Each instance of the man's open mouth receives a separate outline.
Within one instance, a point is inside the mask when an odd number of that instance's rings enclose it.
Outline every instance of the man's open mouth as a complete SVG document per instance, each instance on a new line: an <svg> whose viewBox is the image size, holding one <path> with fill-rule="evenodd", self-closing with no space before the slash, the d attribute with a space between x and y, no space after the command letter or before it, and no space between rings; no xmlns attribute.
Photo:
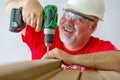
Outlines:
<svg viewBox="0 0 120 80"><path fill-rule="evenodd" d="M65 25L62 25L62 28L66 31L70 33L72 33L76 31L76 29L74 27Z"/></svg>

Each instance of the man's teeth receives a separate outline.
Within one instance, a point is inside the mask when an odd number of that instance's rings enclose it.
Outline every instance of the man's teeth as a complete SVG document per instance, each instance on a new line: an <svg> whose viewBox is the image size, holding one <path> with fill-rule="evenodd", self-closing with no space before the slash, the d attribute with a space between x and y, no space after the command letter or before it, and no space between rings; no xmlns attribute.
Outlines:
<svg viewBox="0 0 120 80"><path fill-rule="evenodd" d="M65 27L64 29L69 32L73 32L74 31Z"/></svg>
<svg viewBox="0 0 120 80"><path fill-rule="evenodd" d="M64 27L65 31L71 32L75 32L75 28L71 27Z"/></svg>

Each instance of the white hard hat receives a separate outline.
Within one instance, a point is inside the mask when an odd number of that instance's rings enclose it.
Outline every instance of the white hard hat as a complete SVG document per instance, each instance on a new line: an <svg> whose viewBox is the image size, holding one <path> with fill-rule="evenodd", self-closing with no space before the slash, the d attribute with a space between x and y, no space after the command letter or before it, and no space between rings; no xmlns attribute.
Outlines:
<svg viewBox="0 0 120 80"><path fill-rule="evenodd" d="M92 15L97 17L101 20L103 20L103 17L105 9L104 1L102 0L68 0L67 4L64 6L67 8L69 8L77 11L87 15Z"/></svg>

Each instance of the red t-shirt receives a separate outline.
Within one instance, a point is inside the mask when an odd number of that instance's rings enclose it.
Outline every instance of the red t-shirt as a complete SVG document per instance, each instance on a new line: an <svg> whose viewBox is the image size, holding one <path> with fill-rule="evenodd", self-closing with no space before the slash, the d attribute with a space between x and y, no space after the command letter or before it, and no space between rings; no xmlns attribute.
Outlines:
<svg viewBox="0 0 120 80"><path fill-rule="evenodd" d="M70 54L76 55L77 54L90 54L94 52L106 51L111 50L115 50L114 44L113 46L112 43L108 41L104 41L99 39L92 36L91 37L89 41L83 49L76 51L72 51L68 50L60 40L59 35L59 31L57 26L55 33L53 44L50 49L57 48L58 48L65 51L66 52ZM24 37L22 34L22 38L24 42L28 45L31 51L32 56L32 60L39 59L45 54L47 49L46 48L46 47L44 43L44 37L43 30L42 30L39 32L35 32L35 29L27 25L26 28L26 32Z"/></svg>

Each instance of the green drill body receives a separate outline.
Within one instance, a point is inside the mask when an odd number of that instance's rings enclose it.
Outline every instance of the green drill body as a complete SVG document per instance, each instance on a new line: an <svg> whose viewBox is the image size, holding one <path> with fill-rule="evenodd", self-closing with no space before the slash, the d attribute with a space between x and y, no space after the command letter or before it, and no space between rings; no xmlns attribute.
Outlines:
<svg viewBox="0 0 120 80"><path fill-rule="evenodd" d="M45 6L45 7L43 11L43 24L42 28L44 29L45 28L50 28L55 29L57 25L57 20L58 16L57 11L57 7L54 5L49 5Z"/></svg>

